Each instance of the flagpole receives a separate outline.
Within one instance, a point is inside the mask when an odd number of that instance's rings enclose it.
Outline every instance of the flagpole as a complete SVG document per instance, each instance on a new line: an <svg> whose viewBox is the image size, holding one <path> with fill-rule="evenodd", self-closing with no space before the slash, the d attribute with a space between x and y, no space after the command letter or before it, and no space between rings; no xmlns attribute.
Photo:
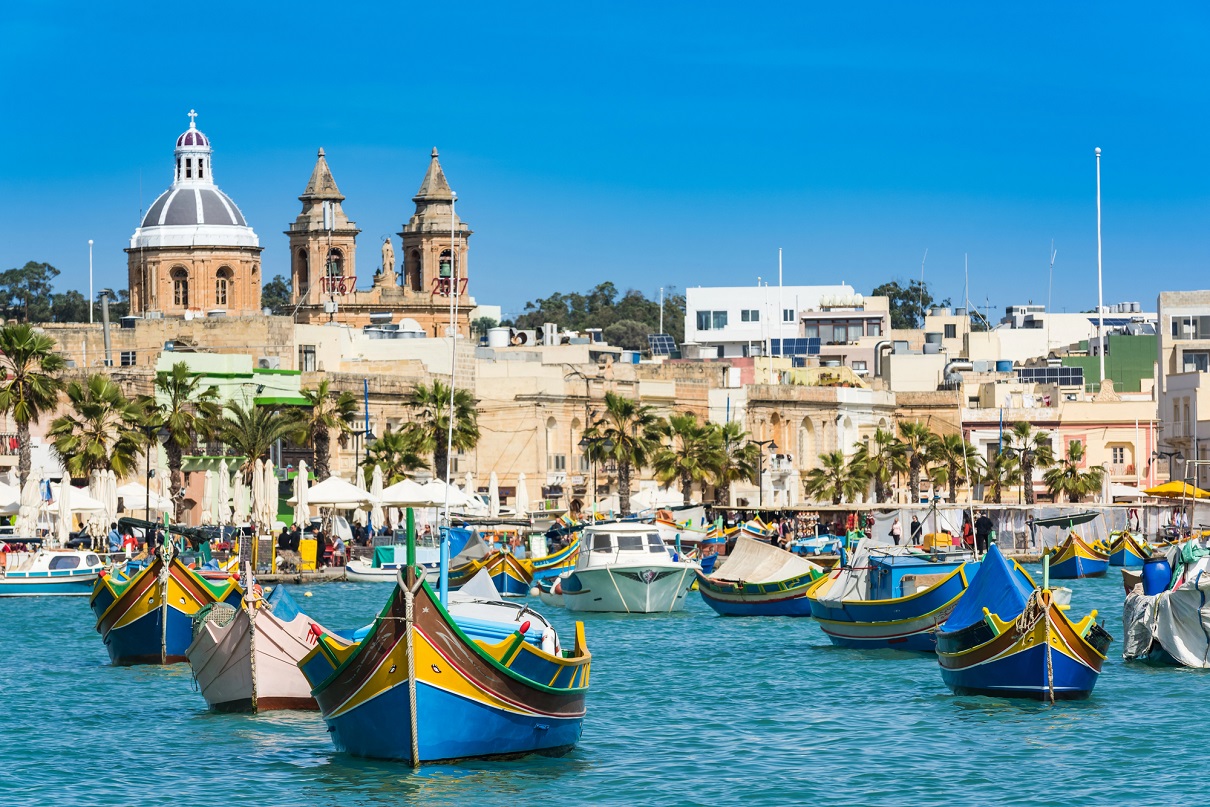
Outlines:
<svg viewBox="0 0 1210 807"><path fill-rule="evenodd" d="M1104 331L1104 313L1102 275L1102 244L1101 181L1100 172L1101 150L1098 146L1095 150L1096 162L1096 196L1097 218L1097 251L1098 273L1098 318L1099 356L1100 386L1103 386L1105 378L1105 363L1106 341Z"/></svg>

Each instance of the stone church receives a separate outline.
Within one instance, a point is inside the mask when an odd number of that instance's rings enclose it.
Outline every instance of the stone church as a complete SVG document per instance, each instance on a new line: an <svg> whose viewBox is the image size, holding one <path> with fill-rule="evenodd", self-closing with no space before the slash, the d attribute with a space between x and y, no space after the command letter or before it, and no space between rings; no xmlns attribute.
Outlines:
<svg viewBox="0 0 1210 807"><path fill-rule="evenodd" d="M452 296L458 307L458 332L470 336L470 311L476 306L468 291L468 241L472 232L455 213L455 196L441 168L436 148L414 201L415 211L400 232L400 259L396 261L395 244L389 238L380 245L381 258L371 273L358 274L356 239L361 232L343 209L344 200L321 147L310 178L300 198L302 210L288 230L293 318L298 323L336 322L356 327L388 325L409 335L440 336L447 334ZM173 184L150 206L127 251L131 313L145 317L240 316L260 314L262 277L259 239L233 201L214 184L210 138L196 128L196 113L191 110L189 127L176 141Z"/></svg>

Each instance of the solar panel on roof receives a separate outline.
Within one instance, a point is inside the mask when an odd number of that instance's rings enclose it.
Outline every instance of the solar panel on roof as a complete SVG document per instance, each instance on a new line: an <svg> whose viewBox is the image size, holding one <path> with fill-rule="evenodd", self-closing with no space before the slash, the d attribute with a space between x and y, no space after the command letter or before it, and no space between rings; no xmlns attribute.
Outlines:
<svg viewBox="0 0 1210 807"><path fill-rule="evenodd" d="M653 355L660 355L674 357L680 355L675 341L670 335L664 334L649 334L648 339L650 348Z"/></svg>

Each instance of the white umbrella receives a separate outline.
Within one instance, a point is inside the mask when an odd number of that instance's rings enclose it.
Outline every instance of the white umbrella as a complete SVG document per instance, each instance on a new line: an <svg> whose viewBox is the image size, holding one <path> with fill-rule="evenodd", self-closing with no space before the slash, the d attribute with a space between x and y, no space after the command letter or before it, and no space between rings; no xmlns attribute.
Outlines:
<svg viewBox="0 0 1210 807"><path fill-rule="evenodd" d="M71 514L90 513L100 513L104 511L104 506L103 502L91 498L83 488L73 488L67 493L68 499L67 506ZM43 502L39 511L47 514L58 514L62 503L62 486L51 484L52 500Z"/></svg>
<svg viewBox="0 0 1210 807"><path fill-rule="evenodd" d="M392 531L398 530L400 523L400 510L396 507L390 507L387 511L387 517L388 523Z"/></svg>
<svg viewBox="0 0 1210 807"><path fill-rule="evenodd" d="M394 507L434 507L442 503L431 498L423 486L410 479L405 479L384 489L381 495L381 501L386 505Z"/></svg>
<svg viewBox="0 0 1210 807"><path fill-rule="evenodd" d="M269 459L264 465L265 481L265 502L266 516L263 523L271 530L277 518L279 502L279 486L273 462Z"/></svg>
<svg viewBox="0 0 1210 807"><path fill-rule="evenodd" d="M31 472L27 477L26 483L21 492L20 507L16 531L20 536L33 537L37 528L37 517L41 501L40 485L41 479L41 468L35 472Z"/></svg>
<svg viewBox="0 0 1210 807"><path fill-rule="evenodd" d="M383 508L381 503L383 491L383 473L380 465L375 465L372 477L370 494L378 500L372 506L370 513L370 525L376 531L380 531L384 525L384 515Z"/></svg>
<svg viewBox="0 0 1210 807"><path fill-rule="evenodd" d="M217 485L217 523L221 526L226 526L231 522L230 489L230 474L226 459L221 461Z"/></svg>
<svg viewBox="0 0 1210 807"><path fill-rule="evenodd" d="M116 501L119 496L124 500L124 508L127 512L132 514L144 511L149 506L152 511L162 512L172 510L173 506L171 500L161 496L153 490L148 494L148 489L139 483L133 482L117 487L115 478L114 499L114 506L113 510L115 519L117 510Z"/></svg>
<svg viewBox="0 0 1210 807"><path fill-rule="evenodd" d="M311 517L308 499L308 469L305 461L300 461L295 482L295 489L294 524L299 525L304 525L308 523Z"/></svg>
<svg viewBox="0 0 1210 807"><path fill-rule="evenodd" d="M14 487L0 482L0 515L12 515L19 512L20 506L21 491Z"/></svg>
<svg viewBox="0 0 1210 807"><path fill-rule="evenodd" d="M265 503L266 490L265 485L265 466L261 459L257 458L253 465L250 508L250 519L253 524L258 526L264 524L267 510Z"/></svg>
<svg viewBox="0 0 1210 807"><path fill-rule="evenodd" d="M451 507L463 507L470 502L463 492L456 485L450 485L439 479L434 479L423 485L422 489L431 500L436 502L436 506L444 507L447 501Z"/></svg>
<svg viewBox="0 0 1210 807"><path fill-rule="evenodd" d="M467 471L464 478L463 492L470 498L477 499L477 491L474 476L470 471Z"/></svg>
<svg viewBox="0 0 1210 807"><path fill-rule="evenodd" d="M104 499L105 471L95 470L90 473L87 493L89 497L103 503ZM95 536L106 531L103 527L107 528L108 524L101 525L105 512L96 513L87 521L91 534Z"/></svg>
<svg viewBox="0 0 1210 807"><path fill-rule="evenodd" d="M491 518L498 518L500 514L500 502L498 478L496 472L492 471L489 478L489 514Z"/></svg>
<svg viewBox="0 0 1210 807"><path fill-rule="evenodd" d="M238 525L242 525L248 522L250 516L249 499L249 492L244 479L243 471L237 468L235 475L233 499L234 509L234 522Z"/></svg>
<svg viewBox="0 0 1210 807"><path fill-rule="evenodd" d="M517 518L527 518L529 510L529 496L524 472L519 474L515 498L514 512Z"/></svg>
<svg viewBox="0 0 1210 807"><path fill-rule="evenodd" d="M72 487L66 474L58 489L58 509L57 537L60 546L65 545L70 536L70 530L72 519L71 499Z"/></svg>
<svg viewBox="0 0 1210 807"><path fill-rule="evenodd" d="M168 505L162 509L171 513L175 520L175 502L173 497L171 473L167 466L166 453L157 445L155 452L157 467L156 475L158 482L152 489L152 493L159 493Z"/></svg>
<svg viewBox="0 0 1210 807"><path fill-rule="evenodd" d="M332 476L310 488L307 493L309 504L314 506L333 507L339 509L354 509L360 507L368 507L379 501L375 497L346 480L336 476Z"/></svg>
<svg viewBox="0 0 1210 807"><path fill-rule="evenodd" d="M213 488L214 484L213 474L209 469L204 473L201 501L200 525L210 525L214 523L213 509L214 507L214 492Z"/></svg>
<svg viewBox="0 0 1210 807"><path fill-rule="evenodd" d="M364 527L369 523L369 515L365 510L359 509L353 513L353 521L358 524ZM366 488L364 469L358 468L356 471L356 485L359 490L368 492Z"/></svg>
<svg viewBox="0 0 1210 807"><path fill-rule="evenodd" d="M103 502L105 506L105 519L106 525L115 523L117 519L118 505L118 501L116 475L114 471L110 470L105 473Z"/></svg>

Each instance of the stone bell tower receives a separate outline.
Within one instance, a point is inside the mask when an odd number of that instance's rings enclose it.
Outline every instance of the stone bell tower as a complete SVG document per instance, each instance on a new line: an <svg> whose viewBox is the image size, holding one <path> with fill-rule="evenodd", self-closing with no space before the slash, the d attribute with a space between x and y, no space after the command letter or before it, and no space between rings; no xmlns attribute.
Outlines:
<svg viewBox="0 0 1210 807"><path fill-rule="evenodd" d="M451 289L463 299L462 305L468 297L467 266L468 240L472 232L455 214L455 196L446 179L438 158L438 150L433 148L431 161L418 192L412 199L417 208L401 232L403 259L402 285L407 295L448 298L455 269L458 278L457 289Z"/></svg>
<svg viewBox="0 0 1210 807"><path fill-rule="evenodd" d="M291 258L292 302L297 306L300 302L305 306L321 306L325 300L353 292L356 285L356 237L360 232L355 223L349 220L341 206L345 198L339 191L325 157L324 150L320 147L314 169L303 193L299 198L303 205L302 211L286 232L289 240Z"/></svg>

